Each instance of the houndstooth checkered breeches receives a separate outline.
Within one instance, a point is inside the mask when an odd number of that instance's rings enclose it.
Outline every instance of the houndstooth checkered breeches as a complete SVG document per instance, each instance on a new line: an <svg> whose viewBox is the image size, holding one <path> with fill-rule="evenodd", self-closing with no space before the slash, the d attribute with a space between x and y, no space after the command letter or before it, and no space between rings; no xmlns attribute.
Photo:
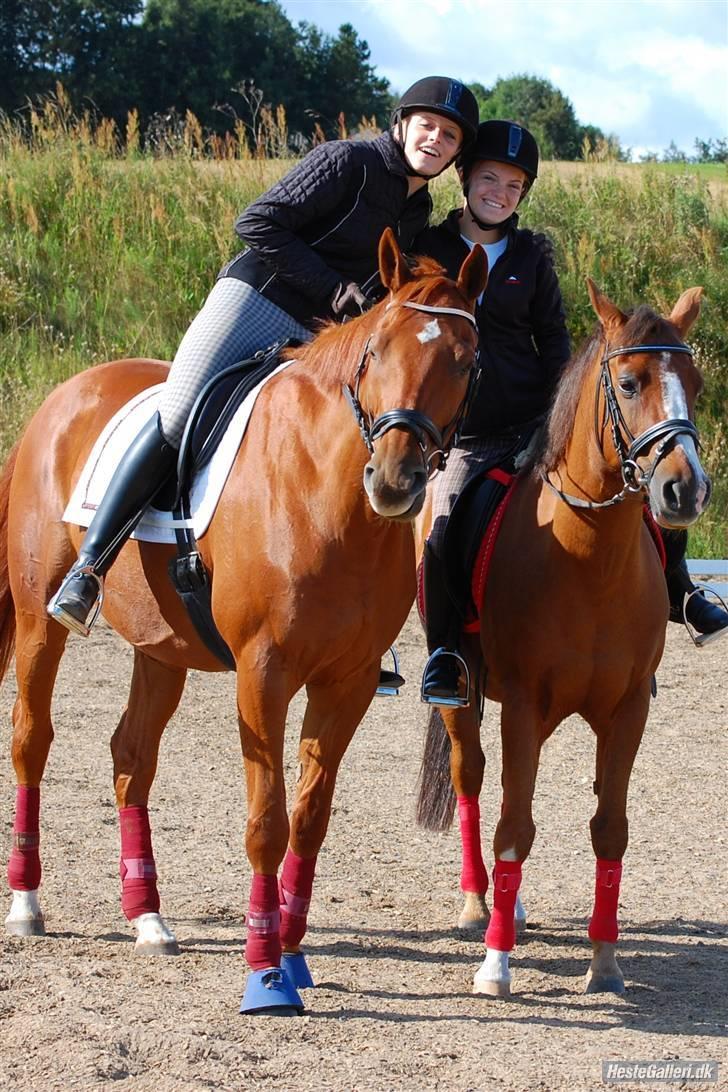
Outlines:
<svg viewBox="0 0 728 1092"><path fill-rule="evenodd" d="M208 381L225 368L246 359L279 340L291 337L303 341L311 340L311 332L249 285L235 278L224 277L216 282L205 303L189 327L177 351L161 397L159 410L163 434L172 446L178 447L190 412L198 395Z"/></svg>

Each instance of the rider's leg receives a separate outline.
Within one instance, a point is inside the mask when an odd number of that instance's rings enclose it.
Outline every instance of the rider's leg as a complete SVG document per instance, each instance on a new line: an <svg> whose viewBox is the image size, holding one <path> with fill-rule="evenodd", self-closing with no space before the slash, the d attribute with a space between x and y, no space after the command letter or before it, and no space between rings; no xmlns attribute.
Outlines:
<svg viewBox="0 0 728 1092"><path fill-rule="evenodd" d="M723 608L707 599L694 585L689 575L685 558L688 536L686 531L662 530L667 556L666 579L670 604L670 620L681 623L687 621L701 636L728 634L728 613ZM685 595L690 597L685 605Z"/></svg>
<svg viewBox="0 0 728 1092"><path fill-rule="evenodd" d="M424 575L425 622L428 651L430 655L426 666L422 684L422 697L435 703L438 698L453 700L459 698L460 662L458 658L462 626L462 617L451 598L446 585L444 564L434 551L431 544L426 542L423 558Z"/></svg>
<svg viewBox="0 0 728 1092"><path fill-rule="evenodd" d="M124 455L86 533L78 559L49 603L48 613L72 631L88 635L88 616L100 596L103 578L145 510L174 469L177 451L188 416L200 391L215 374L277 341L291 336L303 341L311 336L301 325L245 283L231 277L218 280L180 345L161 396L159 413L146 425Z"/></svg>

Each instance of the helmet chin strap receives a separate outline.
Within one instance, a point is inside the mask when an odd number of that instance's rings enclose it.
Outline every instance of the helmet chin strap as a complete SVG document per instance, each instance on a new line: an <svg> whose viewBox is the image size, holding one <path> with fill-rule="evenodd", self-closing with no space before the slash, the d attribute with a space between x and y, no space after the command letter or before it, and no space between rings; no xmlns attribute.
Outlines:
<svg viewBox="0 0 728 1092"><path fill-rule="evenodd" d="M486 231L495 230L504 227L509 224L512 218L513 214L511 214L505 219L497 223L487 223L479 219L475 213L470 203L468 195L466 193L466 202L468 210L473 221L482 231Z"/></svg>

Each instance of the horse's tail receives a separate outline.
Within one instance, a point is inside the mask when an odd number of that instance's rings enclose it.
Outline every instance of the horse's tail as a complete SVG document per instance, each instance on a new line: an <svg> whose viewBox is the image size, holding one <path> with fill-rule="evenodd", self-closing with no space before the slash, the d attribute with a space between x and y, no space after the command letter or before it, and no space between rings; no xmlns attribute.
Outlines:
<svg viewBox="0 0 728 1092"><path fill-rule="evenodd" d="M417 824L432 832L442 832L449 829L453 821L456 799L450 775L450 765L451 743L439 707L431 706L424 753L419 778L419 791L416 809Z"/></svg>
<svg viewBox="0 0 728 1092"><path fill-rule="evenodd" d="M0 683L4 677L14 652L16 627L15 610L9 583L8 556L8 514L10 489L19 445L15 445L0 473Z"/></svg>

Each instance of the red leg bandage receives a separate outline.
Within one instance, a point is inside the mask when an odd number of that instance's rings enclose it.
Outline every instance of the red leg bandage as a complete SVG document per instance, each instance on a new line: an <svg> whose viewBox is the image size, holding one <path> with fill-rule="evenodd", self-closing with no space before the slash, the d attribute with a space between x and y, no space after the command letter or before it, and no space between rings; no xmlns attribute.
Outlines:
<svg viewBox="0 0 728 1092"><path fill-rule="evenodd" d="M252 880L247 921L247 939L245 953L248 964L255 971L280 966L281 954L279 897L277 877L273 875L265 875L255 874Z"/></svg>
<svg viewBox="0 0 728 1092"><path fill-rule="evenodd" d="M616 944L618 937L617 910L622 870L622 861L597 858L594 907L588 931L589 938L593 941L603 941Z"/></svg>
<svg viewBox="0 0 728 1092"><path fill-rule="evenodd" d="M521 883L522 871L521 862L497 860L493 872L493 911L485 936L486 948L508 953L514 947L516 938L514 919L516 896Z"/></svg>
<svg viewBox="0 0 728 1092"><path fill-rule="evenodd" d="M16 792L16 811L13 832L13 843L8 864L7 876L10 889L16 891L34 891L39 888L41 877L41 866L39 852L39 820L40 788L18 785Z"/></svg>
<svg viewBox="0 0 728 1092"><path fill-rule="evenodd" d="M122 885L121 903L124 914L130 921L144 913L159 913L160 903L156 880L157 873L153 855L148 810L145 806L130 806L119 809L121 851L119 868Z"/></svg>
<svg viewBox="0 0 728 1092"><path fill-rule="evenodd" d="M460 886L463 892L473 892L484 895L488 889L488 875L482 856L480 826L480 813L478 797L461 796L457 798L462 852L462 861Z"/></svg>
<svg viewBox="0 0 728 1092"><path fill-rule="evenodd" d="M283 947L298 947L305 934L317 858L305 859L298 857L289 847L285 858L280 883L280 905L281 919L280 924L281 940Z"/></svg>

